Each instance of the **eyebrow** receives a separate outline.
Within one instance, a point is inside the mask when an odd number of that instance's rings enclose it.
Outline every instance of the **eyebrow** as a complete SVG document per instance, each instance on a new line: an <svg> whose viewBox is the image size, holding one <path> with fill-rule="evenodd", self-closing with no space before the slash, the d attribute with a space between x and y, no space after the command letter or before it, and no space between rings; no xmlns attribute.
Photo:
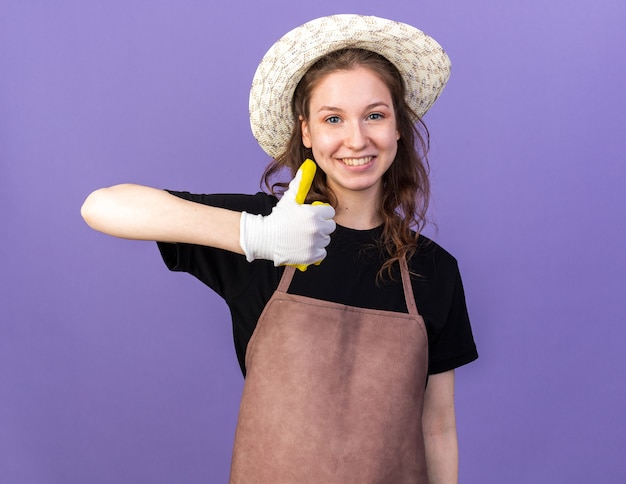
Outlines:
<svg viewBox="0 0 626 484"><path fill-rule="evenodd" d="M366 106L365 110L367 110L382 106L387 108L390 109L390 107L387 103L380 101L378 101ZM340 108L333 106L322 106L318 111L318 112L327 111L334 111L341 112L344 110Z"/></svg>

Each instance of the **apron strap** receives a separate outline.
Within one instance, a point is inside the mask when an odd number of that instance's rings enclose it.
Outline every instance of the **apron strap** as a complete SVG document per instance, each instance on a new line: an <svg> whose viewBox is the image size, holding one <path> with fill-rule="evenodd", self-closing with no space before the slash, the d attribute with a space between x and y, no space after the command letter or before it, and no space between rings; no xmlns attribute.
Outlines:
<svg viewBox="0 0 626 484"><path fill-rule="evenodd" d="M400 263L401 273L404 291L405 301L409 314L414 315L419 315L417 308L410 278L410 274L408 268L407 262L405 258L401 258Z"/></svg>
<svg viewBox="0 0 626 484"><path fill-rule="evenodd" d="M293 266L285 266L283 273L276 291L284 293L287 293L289 287L295 272L296 268Z"/></svg>

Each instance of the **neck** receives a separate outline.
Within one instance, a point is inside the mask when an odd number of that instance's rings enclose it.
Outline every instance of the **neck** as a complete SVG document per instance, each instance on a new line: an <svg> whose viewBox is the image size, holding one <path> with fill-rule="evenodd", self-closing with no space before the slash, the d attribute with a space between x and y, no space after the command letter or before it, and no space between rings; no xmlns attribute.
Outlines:
<svg viewBox="0 0 626 484"><path fill-rule="evenodd" d="M378 226L383 222L383 218L379 210L379 197L363 192L350 192L340 194L336 193L337 197L337 204L335 218L335 222L340 225L349 228L357 230L366 230L374 228Z"/></svg>

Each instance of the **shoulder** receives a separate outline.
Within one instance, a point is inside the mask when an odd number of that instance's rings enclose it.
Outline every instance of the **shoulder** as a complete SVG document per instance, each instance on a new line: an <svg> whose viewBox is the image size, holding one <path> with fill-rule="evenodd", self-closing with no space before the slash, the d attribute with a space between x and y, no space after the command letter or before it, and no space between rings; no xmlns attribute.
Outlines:
<svg viewBox="0 0 626 484"><path fill-rule="evenodd" d="M418 241L418 246L416 251L408 262L409 268L412 273L420 275L421 278L435 279L450 278L456 279L458 272L458 264L456 258L449 252L440 245L427 237L420 235Z"/></svg>
<svg viewBox="0 0 626 484"><path fill-rule="evenodd" d="M250 194L196 194L184 191L178 191L168 190L169 193L181 198L199 203L227 209L265 215L269 214L278 201L276 197L263 192L258 192L252 195Z"/></svg>

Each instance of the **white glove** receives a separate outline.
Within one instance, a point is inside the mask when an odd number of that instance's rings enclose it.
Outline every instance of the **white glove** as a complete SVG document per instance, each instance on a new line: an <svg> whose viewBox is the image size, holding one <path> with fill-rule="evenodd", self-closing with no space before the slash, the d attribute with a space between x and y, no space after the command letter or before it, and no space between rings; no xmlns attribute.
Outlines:
<svg viewBox="0 0 626 484"><path fill-rule="evenodd" d="M287 190L269 216L253 215L242 211L240 225L240 244L249 262L258 259L272 260L275 266L286 265L306 266L314 263L318 263L326 257L326 247L330 241L330 234L335 230L336 225L333 219L335 212L331 205L325 204L308 205L296 203L296 197L302 178L302 169L299 169Z"/></svg>

